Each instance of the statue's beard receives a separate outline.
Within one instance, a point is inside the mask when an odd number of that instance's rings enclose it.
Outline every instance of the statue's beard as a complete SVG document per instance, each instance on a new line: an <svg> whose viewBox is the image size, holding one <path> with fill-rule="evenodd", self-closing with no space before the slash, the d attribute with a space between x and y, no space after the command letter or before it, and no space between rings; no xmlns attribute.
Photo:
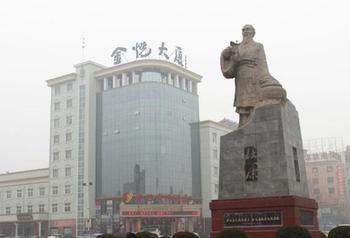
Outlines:
<svg viewBox="0 0 350 238"><path fill-rule="evenodd" d="M247 36L243 36L243 40L242 43L246 43L250 41L252 41L253 37L252 35L245 35Z"/></svg>

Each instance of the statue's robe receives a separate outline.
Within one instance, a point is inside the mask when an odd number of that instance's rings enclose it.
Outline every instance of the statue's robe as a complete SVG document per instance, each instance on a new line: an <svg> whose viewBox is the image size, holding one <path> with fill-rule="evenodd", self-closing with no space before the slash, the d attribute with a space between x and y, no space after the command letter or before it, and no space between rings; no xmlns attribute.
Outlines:
<svg viewBox="0 0 350 238"><path fill-rule="evenodd" d="M223 74L227 78L235 78L235 94L234 105L238 113L244 113L245 109L249 111L257 105L259 98L259 90L266 85L280 85L269 73L264 50L263 45L252 40L252 41L234 45L224 50L221 55L221 66Z"/></svg>

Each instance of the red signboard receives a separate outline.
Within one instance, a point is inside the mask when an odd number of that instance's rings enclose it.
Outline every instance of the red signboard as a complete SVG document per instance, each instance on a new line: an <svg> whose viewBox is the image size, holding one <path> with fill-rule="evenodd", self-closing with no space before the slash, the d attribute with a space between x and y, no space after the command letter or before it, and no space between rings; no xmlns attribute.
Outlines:
<svg viewBox="0 0 350 238"><path fill-rule="evenodd" d="M197 217L201 214L200 213L199 211L176 211L152 210L148 210L150 211L144 210L146 211L122 211L121 214L122 217Z"/></svg>

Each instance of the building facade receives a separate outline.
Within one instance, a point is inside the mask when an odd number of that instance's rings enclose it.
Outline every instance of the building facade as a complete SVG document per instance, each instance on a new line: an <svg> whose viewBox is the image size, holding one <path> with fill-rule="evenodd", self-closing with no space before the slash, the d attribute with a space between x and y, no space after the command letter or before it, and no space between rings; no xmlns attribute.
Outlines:
<svg viewBox="0 0 350 238"><path fill-rule="evenodd" d="M345 159L345 164L346 170L345 168L346 174L346 194L348 202L350 203L350 146L348 145L347 144L344 155Z"/></svg>
<svg viewBox="0 0 350 238"><path fill-rule="evenodd" d="M341 223L347 223L349 207L346 197L345 174L345 165L341 158L341 154L334 152L325 153L306 154L305 161L310 197L316 200L319 206L319 223L322 230L329 230L334 226Z"/></svg>
<svg viewBox="0 0 350 238"><path fill-rule="evenodd" d="M47 84L51 89L51 123L50 130L49 197L48 206L50 210L49 221L50 234L56 233L77 236L92 232L97 226L95 218L96 214L96 196L101 197L120 196L125 192L157 194L180 194L190 196L192 192L192 172L190 123L199 120L197 86L200 81L201 76L170 62L161 60L144 59L110 67L106 67L91 61L75 65L75 72L48 80Z"/></svg>
<svg viewBox="0 0 350 238"><path fill-rule="evenodd" d="M235 122L225 119L219 122L215 122L210 120L197 122L191 124L192 134L192 140L196 141L195 138L199 136L199 144L200 152L199 156L200 160L199 168L200 186L199 198L201 199L202 209L202 229L204 232L209 234L211 230L211 212L209 208L209 202L218 198L220 161L220 137L236 129L238 125ZM194 147L199 145L194 142Z"/></svg>
<svg viewBox="0 0 350 238"><path fill-rule="evenodd" d="M192 194L192 179L190 123L199 120L197 85L201 77L183 68L165 61L153 60L143 60L130 63L99 71L95 76L103 88L97 98L97 139L98 143L97 158L97 196L113 196L120 195L126 192L156 194Z"/></svg>
<svg viewBox="0 0 350 238"><path fill-rule="evenodd" d="M48 197L49 185L49 169L38 169L12 173L0 174L0 234L17 237L22 236L44 236L48 234L49 224L48 225L49 215Z"/></svg>

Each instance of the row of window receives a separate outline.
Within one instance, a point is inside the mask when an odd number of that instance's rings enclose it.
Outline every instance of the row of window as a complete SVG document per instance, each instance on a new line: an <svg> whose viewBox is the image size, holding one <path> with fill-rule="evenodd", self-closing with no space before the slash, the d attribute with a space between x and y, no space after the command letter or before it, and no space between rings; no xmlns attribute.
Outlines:
<svg viewBox="0 0 350 238"><path fill-rule="evenodd" d="M64 158L67 160L73 159L72 158L72 150L70 149L66 149L68 150L65 150L64 154ZM54 151L53 154L53 161L58 161L60 158L60 152L58 151Z"/></svg>
<svg viewBox="0 0 350 238"><path fill-rule="evenodd" d="M24 210L22 206L16 206L16 214L20 214L25 212L27 213L31 213L35 212L33 209L33 205L28 205L27 207L27 211L24 211ZM65 204L64 202L64 207L63 211L66 212L71 212L71 203L67 202ZM56 203L55 203L51 205L51 209L52 213L57 213L58 211L59 205ZM38 212L40 213L44 213L45 211L45 205L43 204L39 204L38 208ZM10 215L12 214L11 207L6 207L5 209L5 213L6 215Z"/></svg>
<svg viewBox="0 0 350 238"><path fill-rule="evenodd" d="M72 186L67 184L64 187L64 194L71 194L72 190ZM59 195L59 186L55 185L53 185L52 188L52 195Z"/></svg>
<svg viewBox="0 0 350 238"><path fill-rule="evenodd" d="M72 140L72 132L67 132L65 135L65 141L66 143L70 143ZM53 138L53 143L54 145L58 145L60 142L60 135L54 135Z"/></svg>
<svg viewBox="0 0 350 238"><path fill-rule="evenodd" d="M146 71L142 72L135 72L134 75L131 73L126 73L124 79L122 74L116 75L115 78L110 77L100 81L103 85L103 89L106 90L110 89L117 88L133 84L144 82L157 82L166 84L171 85L177 88L179 88L192 93L197 93L196 83L189 80L180 76L177 77L173 74L168 74L156 71Z"/></svg>
<svg viewBox="0 0 350 238"><path fill-rule="evenodd" d="M334 177L327 177L327 183L332 184L334 183ZM313 178L312 180L312 184L319 184L319 178Z"/></svg>
<svg viewBox="0 0 350 238"><path fill-rule="evenodd" d="M313 175L317 175L319 171L319 168L315 167L312 168L312 173ZM327 172L333 172L334 170L333 166L327 166Z"/></svg>
<svg viewBox="0 0 350 238"><path fill-rule="evenodd" d="M53 125L54 129L56 129L60 128L61 120L60 118L55 118L54 121ZM67 127L71 126L73 121L73 116L69 115L67 117L66 115L66 120L65 122L67 123L65 123Z"/></svg>
<svg viewBox="0 0 350 238"><path fill-rule="evenodd" d="M73 106L73 99L67 99L66 102L66 109L71 109ZM61 109L61 102L55 102L54 105L54 110L55 112L59 112Z"/></svg>
<svg viewBox="0 0 350 238"><path fill-rule="evenodd" d="M64 175L65 177L69 177L72 176L72 168L70 167L66 167L64 170ZM59 169L57 168L53 168L52 173L52 177L54 178L58 178L59 176Z"/></svg>
<svg viewBox="0 0 350 238"><path fill-rule="evenodd" d="M328 188L328 194L331 195L335 194L335 188ZM313 194L316 195L320 195L320 189L319 188L315 188L314 190L313 188Z"/></svg>
<svg viewBox="0 0 350 238"><path fill-rule="evenodd" d="M45 211L45 205L43 204L39 204L38 208L38 212L40 213L44 213ZM16 206L16 213L18 214L23 213L25 212L22 206ZM33 209L33 205L28 205L27 207L27 211L26 211L27 213L31 213L36 212ZM11 207L6 207L5 210L5 214L8 215L12 214Z"/></svg>
<svg viewBox="0 0 350 238"><path fill-rule="evenodd" d="M28 197L34 197L34 188L28 188L26 194L24 194L24 189L17 189L15 194L16 196L16 198L24 198L25 196ZM46 188L44 187L39 187L39 196L45 196L45 192ZM12 193L14 191L8 190L6 192L6 197L7 199L11 199L13 198Z"/></svg>
<svg viewBox="0 0 350 238"><path fill-rule="evenodd" d="M62 87L63 86L56 86L54 89L54 95L57 96L61 95ZM68 83L64 86L66 86L66 92L68 92L68 93L73 91L73 85L72 83Z"/></svg>

